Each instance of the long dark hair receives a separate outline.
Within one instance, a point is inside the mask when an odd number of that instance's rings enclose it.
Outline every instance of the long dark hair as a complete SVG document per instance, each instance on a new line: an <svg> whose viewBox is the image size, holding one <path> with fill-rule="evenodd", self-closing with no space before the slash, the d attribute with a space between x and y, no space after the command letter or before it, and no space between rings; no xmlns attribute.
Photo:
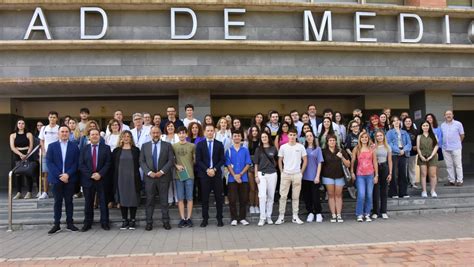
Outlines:
<svg viewBox="0 0 474 267"><path fill-rule="evenodd" d="M257 131L257 136L256 138L258 142L257 141L257 145L258 147L261 142L260 137L261 133L258 127L259 126L254 125L249 128L249 133L247 139L248 137L248 149L251 150L256 149L253 146L254 144L253 139L252 130L254 127Z"/></svg>
<svg viewBox="0 0 474 267"><path fill-rule="evenodd" d="M25 126L24 130L23 130L25 134L29 132L27 128L26 122L23 118L19 118L16 122L15 124L14 131L16 133L18 133L19 129L18 128L18 122L23 121L25 125Z"/></svg>
<svg viewBox="0 0 474 267"><path fill-rule="evenodd" d="M416 135L417 133L417 131L415 129L414 123L412 118L410 117L405 117L402 122L402 126L401 128L411 134ZM408 119L410 119L412 121L412 125L409 130L405 125L405 121Z"/></svg>
<svg viewBox="0 0 474 267"><path fill-rule="evenodd" d="M252 117L251 124L253 126L257 126L258 129L258 127L256 121L256 117L260 115L262 117L262 121L260 125L261 128L263 128L263 127L266 123L265 117L262 112L261 114L260 111L258 114L257 112L253 118Z"/></svg>
<svg viewBox="0 0 474 267"><path fill-rule="evenodd" d="M277 135L280 136L283 134L283 130L282 129L284 125L287 125L288 127L288 131L293 127L288 123L284 121L283 121L280 126L278 130Z"/></svg>
<svg viewBox="0 0 474 267"><path fill-rule="evenodd" d="M304 128L306 126L308 126L309 127L311 132L313 132L313 129L309 123L304 123L301 129L300 137L305 137ZM313 134L314 136L314 133Z"/></svg>
<svg viewBox="0 0 474 267"><path fill-rule="evenodd" d="M425 115L425 121L427 121L427 117L430 116L432 117L433 121L433 128L438 128L438 123L436 117L433 113L429 113Z"/></svg>
<svg viewBox="0 0 474 267"><path fill-rule="evenodd" d="M312 145L314 149L318 147L317 146L316 138L313 132L311 131L310 131L306 133L310 133L309 132L313 135L313 140ZM304 146L306 147L304 148L308 148L309 144L307 138L306 138Z"/></svg>
<svg viewBox="0 0 474 267"><path fill-rule="evenodd" d="M434 146L438 145L438 141L436 135L434 133L433 129L431 125L428 121L424 121L420 126L419 135L421 135L423 134L423 130L422 128L423 124L427 123L429 126L428 134L430 138L431 138L433 142L433 146Z"/></svg>
<svg viewBox="0 0 474 267"><path fill-rule="evenodd" d="M321 132L318 138L319 143L321 144L321 141L325 131L324 125L324 121L327 120L331 123L330 124L327 136L334 135L335 137L335 133L332 125L332 121L329 117L325 117L322 123L323 123ZM326 140L328 140L328 139L326 136Z"/></svg>

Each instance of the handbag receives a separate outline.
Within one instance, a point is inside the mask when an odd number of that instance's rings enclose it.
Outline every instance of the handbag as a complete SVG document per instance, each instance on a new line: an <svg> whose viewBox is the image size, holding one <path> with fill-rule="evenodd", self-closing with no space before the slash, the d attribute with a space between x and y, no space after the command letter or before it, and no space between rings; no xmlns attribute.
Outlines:
<svg viewBox="0 0 474 267"><path fill-rule="evenodd" d="M28 153L25 159L20 161L17 161L16 164L15 168L13 170L13 174L26 176L33 177L38 170L38 162L34 161L30 161L29 158L38 150L39 146L38 144L29 154Z"/></svg>

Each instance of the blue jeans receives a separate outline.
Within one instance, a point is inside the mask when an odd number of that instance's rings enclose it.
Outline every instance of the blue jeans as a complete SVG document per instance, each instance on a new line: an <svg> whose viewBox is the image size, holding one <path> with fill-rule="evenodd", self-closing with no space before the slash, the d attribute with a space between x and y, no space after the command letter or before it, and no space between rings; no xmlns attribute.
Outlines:
<svg viewBox="0 0 474 267"><path fill-rule="evenodd" d="M367 175L363 176L356 176L356 185L358 190L357 193L356 214L357 216L364 215L370 215L372 207L373 199L373 192L374 182L373 184L374 175Z"/></svg>

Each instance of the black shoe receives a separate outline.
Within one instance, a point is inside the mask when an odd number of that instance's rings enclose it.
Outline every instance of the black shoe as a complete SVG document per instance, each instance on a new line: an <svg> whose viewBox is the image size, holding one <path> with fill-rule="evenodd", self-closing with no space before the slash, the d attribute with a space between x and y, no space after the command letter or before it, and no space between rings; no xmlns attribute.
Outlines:
<svg viewBox="0 0 474 267"><path fill-rule="evenodd" d="M136 228L136 223L135 219L134 219L130 221L128 229L131 230L135 230Z"/></svg>
<svg viewBox="0 0 474 267"><path fill-rule="evenodd" d="M167 222L163 224L163 228L166 230L171 230L172 227L171 226L169 222Z"/></svg>
<svg viewBox="0 0 474 267"><path fill-rule="evenodd" d="M191 228L192 226L193 228L193 223L191 219L187 219L186 222L186 226Z"/></svg>
<svg viewBox="0 0 474 267"><path fill-rule="evenodd" d="M222 220L218 220L217 227L223 227L224 225Z"/></svg>
<svg viewBox="0 0 474 267"><path fill-rule="evenodd" d="M77 232L79 229L73 224L69 224L67 227L67 229L73 232Z"/></svg>
<svg viewBox="0 0 474 267"><path fill-rule="evenodd" d="M110 227L108 223L103 223L101 226L103 230L108 231L110 230Z"/></svg>
<svg viewBox="0 0 474 267"><path fill-rule="evenodd" d="M203 227L207 227L208 223L208 221L207 220L203 220L200 225L200 227L205 228Z"/></svg>
<svg viewBox="0 0 474 267"><path fill-rule="evenodd" d="M183 219L181 219L178 225L179 228L183 228L186 227L186 223L187 224L185 220Z"/></svg>
<svg viewBox="0 0 474 267"><path fill-rule="evenodd" d="M56 233L60 231L61 229L59 225L54 225L49 232L47 233L51 235Z"/></svg>
<svg viewBox="0 0 474 267"><path fill-rule="evenodd" d="M82 232L86 232L91 229L91 225L87 224L84 224L80 231Z"/></svg>
<svg viewBox="0 0 474 267"><path fill-rule="evenodd" d="M123 220L122 225L120 228L120 230L124 230L129 229L129 221L127 220Z"/></svg>
<svg viewBox="0 0 474 267"><path fill-rule="evenodd" d="M150 223L148 223L145 228L146 231L151 231L153 229L153 225Z"/></svg>

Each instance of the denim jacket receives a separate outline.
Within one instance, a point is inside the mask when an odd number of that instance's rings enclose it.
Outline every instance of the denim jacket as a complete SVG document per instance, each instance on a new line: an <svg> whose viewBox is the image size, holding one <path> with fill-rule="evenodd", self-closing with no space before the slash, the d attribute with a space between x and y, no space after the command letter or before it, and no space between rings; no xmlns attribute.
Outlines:
<svg viewBox="0 0 474 267"><path fill-rule="evenodd" d="M400 150L398 146L398 138L397 133L395 129L390 129L386 134L386 136L387 142L390 147L392 151L392 154L396 155L400 155ZM410 152L412 148L412 146L409 134L404 130L400 130L404 153L405 158L406 157L410 157Z"/></svg>

